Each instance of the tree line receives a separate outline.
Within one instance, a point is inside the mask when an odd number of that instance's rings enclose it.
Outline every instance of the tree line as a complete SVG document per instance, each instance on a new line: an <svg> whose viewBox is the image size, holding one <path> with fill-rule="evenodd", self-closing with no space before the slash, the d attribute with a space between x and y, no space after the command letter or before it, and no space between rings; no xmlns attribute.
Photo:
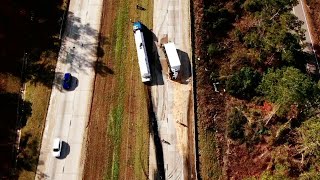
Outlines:
<svg viewBox="0 0 320 180"><path fill-rule="evenodd" d="M315 64L314 55L304 51L305 30L301 29L302 23L292 12L292 8L298 4L298 0L240 0L233 2L232 7L227 8L223 2L218 1L208 6L205 6L203 27L209 29L208 34L204 35L205 44L203 48L206 53L206 58L202 61L206 61L210 72L208 78L213 82L220 81L229 95L243 102L261 106L265 102L272 104L273 114L269 119L265 120L260 110L249 109L242 104L231 109L227 118L228 137L243 144L254 136L267 135L271 137L269 144L273 147L273 151L277 151L287 144L296 152L295 157L290 157L284 161L277 162L276 157L272 171L267 170L261 174L262 179L287 179L292 176L293 166L288 159L300 160L297 177L304 179L320 177L319 169L320 159L320 120L319 116L320 93L319 68L314 72L309 72L306 68L308 63ZM226 63L216 61L222 58ZM288 142L290 138L294 138L294 142ZM245 26L238 22L246 22ZM247 118L254 118L253 122ZM265 121L261 124L261 119Z"/></svg>

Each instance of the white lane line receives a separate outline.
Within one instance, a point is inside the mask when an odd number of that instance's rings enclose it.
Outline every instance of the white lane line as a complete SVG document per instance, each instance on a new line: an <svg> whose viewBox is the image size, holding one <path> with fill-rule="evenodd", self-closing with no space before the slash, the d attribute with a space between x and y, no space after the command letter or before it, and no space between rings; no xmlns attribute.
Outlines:
<svg viewBox="0 0 320 180"><path fill-rule="evenodd" d="M302 1L303 0L300 0L300 3L302 7L303 14L306 24L308 33L311 41L312 47L313 50L313 40L310 32L308 23L306 18L306 14L304 10L304 5Z"/></svg>
<svg viewBox="0 0 320 180"><path fill-rule="evenodd" d="M318 60L317 58L316 51L314 49L314 45L312 37L310 32L308 23L306 18L306 14L304 10L304 4L302 0L300 0L300 5L301 3L303 13L305 20L305 21L307 28L308 33L310 38L312 49L313 52L316 60L318 71L318 72L320 71L319 66Z"/></svg>

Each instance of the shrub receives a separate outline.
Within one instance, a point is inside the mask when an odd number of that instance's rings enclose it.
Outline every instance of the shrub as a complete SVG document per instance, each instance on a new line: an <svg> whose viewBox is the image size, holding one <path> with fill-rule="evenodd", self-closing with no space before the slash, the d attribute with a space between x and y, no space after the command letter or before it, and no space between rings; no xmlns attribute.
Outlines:
<svg viewBox="0 0 320 180"><path fill-rule="evenodd" d="M260 76L256 71L251 68L247 67L244 67L238 72L234 74L231 78L227 80L226 85L226 89L228 93L239 98L243 98L248 99L252 98L255 94L255 90L256 88L259 84L260 80Z"/></svg>
<svg viewBox="0 0 320 180"><path fill-rule="evenodd" d="M244 138L244 125L246 124L247 120L246 118L239 109L235 108L233 108L228 118L228 137L229 137L234 140L240 140Z"/></svg>

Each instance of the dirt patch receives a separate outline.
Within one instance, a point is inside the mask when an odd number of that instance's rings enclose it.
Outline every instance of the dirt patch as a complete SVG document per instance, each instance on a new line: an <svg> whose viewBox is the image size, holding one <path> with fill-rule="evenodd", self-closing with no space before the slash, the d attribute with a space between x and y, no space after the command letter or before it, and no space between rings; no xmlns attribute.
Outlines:
<svg viewBox="0 0 320 180"><path fill-rule="evenodd" d="M88 131L87 138L87 145L85 162L84 171L84 177L91 179L103 179L106 161L107 154L109 154L108 150L112 147L111 141L106 139L107 119L106 115L110 110L111 102L112 98L114 98L115 80L112 76L112 74L105 76L98 74L96 76L94 90L92 105L91 109L92 113L91 113L87 127ZM117 2L110 0L105 0L103 4L102 13L103 11L100 33L100 48L103 49L104 56L98 59L98 62L101 61L106 64L109 69L113 71L114 65L112 57L113 55L111 47L111 40L114 35L112 34L114 30L113 21L115 19Z"/></svg>

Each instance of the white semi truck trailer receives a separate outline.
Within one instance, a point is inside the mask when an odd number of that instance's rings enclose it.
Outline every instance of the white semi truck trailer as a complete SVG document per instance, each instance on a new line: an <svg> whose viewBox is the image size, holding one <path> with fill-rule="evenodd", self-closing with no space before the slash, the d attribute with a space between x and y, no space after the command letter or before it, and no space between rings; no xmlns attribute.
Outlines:
<svg viewBox="0 0 320 180"><path fill-rule="evenodd" d="M177 51L177 50L174 43L172 42L168 42L170 43L164 44L164 49L168 60L169 68L169 73L170 79L177 79L181 64L180 61Z"/></svg>
<svg viewBox="0 0 320 180"><path fill-rule="evenodd" d="M133 29L136 47L137 50L138 62L140 68L140 72L142 80L143 83L151 81L151 76L148 58L143 34L142 29L142 24L139 22L135 22L133 25Z"/></svg>

